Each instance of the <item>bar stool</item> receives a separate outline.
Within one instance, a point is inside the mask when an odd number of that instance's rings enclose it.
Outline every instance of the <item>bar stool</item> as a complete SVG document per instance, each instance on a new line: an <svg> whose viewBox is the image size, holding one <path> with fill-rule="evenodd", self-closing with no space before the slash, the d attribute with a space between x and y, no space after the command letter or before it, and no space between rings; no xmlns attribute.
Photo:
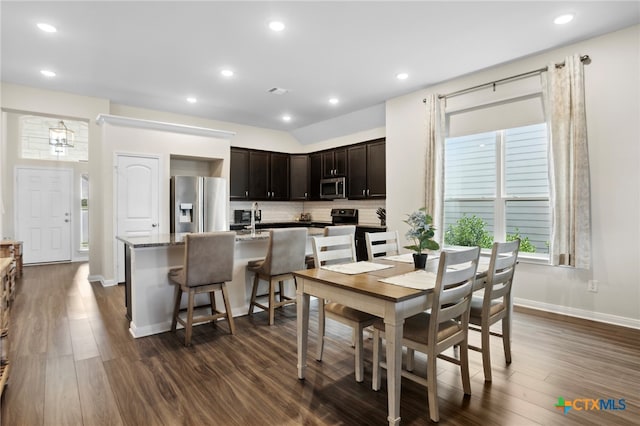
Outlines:
<svg viewBox="0 0 640 426"><path fill-rule="evenodd" d="M171 269L169 273L169 280L175 284L175 299L171 331L175 332L178 321L185 327L185 346L191 345L192 328L193 324L218 320L224 317L228 321L231 335L235 333L235 329L225 282L232 280L235 248L235 232L210 232L212 233L185 234L185 254L183 267ZM194 309L202 306L195 306L195 294L208 293L210 300L211 315L203 315L194 318ZM179 317L182 293L188 293L188 300L186 320ZM221 291L226 311L221 312L216 309L214 291Z"/></svg>
<svg viewBox="0 0 640 426"><path fill-rule="evenodd" d="M284 294L284 281L295 279L290 272L305 269L305 255L307 232L306 228L271 229L268 250L265 259L249 262L247 266L248 270L255 273L248 315L252 315L255 305L269 312L269 325L274 325L275 309L290 304L296 303L295 297L289 297ZM268 293L260 295L256 294L260 280L268 281L269 285ZM268 304L264 305L256 301L257 297L268 296ZM279 283L279 290L275 292L275 282ZM279 294L279 302L275 300L275 294Z"/></svg>

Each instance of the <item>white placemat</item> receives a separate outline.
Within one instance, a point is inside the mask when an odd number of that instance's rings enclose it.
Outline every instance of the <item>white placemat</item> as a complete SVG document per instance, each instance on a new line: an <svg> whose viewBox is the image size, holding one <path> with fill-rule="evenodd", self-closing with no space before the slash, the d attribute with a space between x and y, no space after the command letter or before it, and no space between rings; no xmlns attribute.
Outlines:
<svg viewBox="0 0 640 426"><path fill-rule="evenodd" d="M423 290L433 289L435 287L436 277L435 273L422 270L417 270L404 274L390 277L378 280L381 282L406 287Z"/></svg>
<svg viewBox="0 0 640 426"><path fill-rule="evenodd" d="M375 271L394 267L393 265L381 264L364 261L360 262L348 263L344 264L328 265L321 266L321 269L324 269L345 274L357 274Z"/></svg>
<svg viewBox="0 0 640 426"><path fill-rule="evenodd" d="M406 263L413 263L413 253L405 253L405 254L382 257L381 259ZM427 261L429 261L434 260L439 258L439 255L433 255L429 254Z"/></svg>

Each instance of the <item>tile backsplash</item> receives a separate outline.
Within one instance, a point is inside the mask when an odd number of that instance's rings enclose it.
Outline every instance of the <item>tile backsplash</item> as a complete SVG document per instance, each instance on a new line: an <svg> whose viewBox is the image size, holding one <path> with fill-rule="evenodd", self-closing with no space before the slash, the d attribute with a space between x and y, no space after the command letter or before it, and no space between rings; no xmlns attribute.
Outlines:
<svg viewBox="0 0 640 426"><path fill-rule="evenodd" d="M348 200L344 200L301 202L270 202L268 201L258 202L258 206L261 211L263 222L281 222L298 220L300 213L310 213L312 221L327 222L331 222L330 210L334 208L354 208L358 209L359 219L359 223L365 225L380 225L380 221L376 214L376 210L380 207L386 207L385 200ZM233 210L240 209L250 209L253 202L243 201L231 201L229 216L233 222Z"/></svg>

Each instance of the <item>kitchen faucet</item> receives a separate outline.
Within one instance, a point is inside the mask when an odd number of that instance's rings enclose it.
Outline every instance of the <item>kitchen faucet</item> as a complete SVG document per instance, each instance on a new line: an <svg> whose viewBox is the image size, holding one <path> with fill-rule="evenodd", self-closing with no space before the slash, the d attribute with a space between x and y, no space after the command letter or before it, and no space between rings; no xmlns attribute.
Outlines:
<svg viewBox="0 0 640 426"><path fill-rule="evenodd" d="M255 235L255 229L256 231L255 224L255 216L256 212L258 209L258 204L257 202L253 202L251 208L251 226L250 224L251 234L254 235Z"/></svg>

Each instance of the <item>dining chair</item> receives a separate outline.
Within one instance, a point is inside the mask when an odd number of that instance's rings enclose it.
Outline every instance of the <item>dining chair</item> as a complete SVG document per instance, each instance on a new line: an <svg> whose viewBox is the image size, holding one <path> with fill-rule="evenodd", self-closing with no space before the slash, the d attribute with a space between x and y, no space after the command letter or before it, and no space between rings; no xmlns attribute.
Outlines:
<svg viewBox="0 0 640 426"><path fill-rule="evenodd" d="M483 296L472 296L470 312L470 330L481 331L481 347L469 345L469 349L482 353L483 366L485 382L492 382L490 347L490 336L493 335L502 338L506 364L511 364L511 323L512 301L511 289L520 245L520 239L510 242L495 242L492 250ZM491 325L501 321L502 332L500 333L490 330Z"/></svg>
<svg viewBox="0 0 640 426"><path fill-rule="evenodd" d="M400 247L398 231L384 231L386 232L365 233L366 249L367 247L368 260L374 260L375 257L396 255L400 254Z"/></svg>
<svg viewBox="0 0 640 426"><path fill-rule="evenodd" d="M469 396L471 392L468 359L468 328L471 300L480 251L479 246L468 250L453 252L441 252L439 264L429 312L422 312L406 319L403 325L403 333L402 344L409 349L425 353L427 357L427 365L426 378L405 369L402 372L402 376L427 387L430 420L439 421L436 360L440 358L456 364L460 366L464 393ZM381 319L374 322L373 363L372 388L379 391L381 383L381 368L386 367L386 363L381 361L381 339L384 338L385 324ZM444 350L459 345L458 359L444 354Z"/></svg>
<svg viewBox="0 0 640 426"><path fill-rule="evenodd" d="M352 341L355 346L355 377L357 382L362 382L364 374L363 357L363 330L372 324L378 318L372 315L332 301L326 302L321 298L318 310L319 314L318 323L319 323L317 353L316 360L322 361L325 333L325 318L330 318L353 328ZM352 234L321 237L312 237L315 266L320 267L329 264L356 262L355 240Z"/></svg>
<svg viewBox="0 0 640 426"><path fill-rule="evenodd" d="M168 276L170 281L175 285L173 314L171 327L171 331L175 333L178 321L185 329L185 346L191 345L192 325L209 321L214 322L221 318L227 318L231 335L236 333L227 290L225 282L232 280L233 270L236 232L211 232L209 233L186 234L184 238L185 246L184 262L182 267L170 269ZM195 306L195 295L208 292L211 314L194 317L194 310L201 306ZM183 292L188 294L188 299L186 319L182 319L179 315L181 311L180 307ZM225 308L225 312L216 310L215 291L221 291Z"/></svg>
<svg viewBox="0 0 640 426"><path fill-rule="evenodd" d="M248 271L255 273L248 315L252 315L256 305L269 313L269 325L273 325L275 321L275 309L290 304L296 303L295 297L286 296L284 290L284 281L289 280L295 280L291 272L305 268L305 254L308 228L287 228L270 230L270 238L266 256L264 259L249 261L247 267ZM267 281L269 285L268 294L258 294L258 287L261 280ZM267 304L259 303L256 298L267 296L268 300ZM276 281L279 285L278 291L274 290ZM278 295L278 302L274 299Z"/></svg>

